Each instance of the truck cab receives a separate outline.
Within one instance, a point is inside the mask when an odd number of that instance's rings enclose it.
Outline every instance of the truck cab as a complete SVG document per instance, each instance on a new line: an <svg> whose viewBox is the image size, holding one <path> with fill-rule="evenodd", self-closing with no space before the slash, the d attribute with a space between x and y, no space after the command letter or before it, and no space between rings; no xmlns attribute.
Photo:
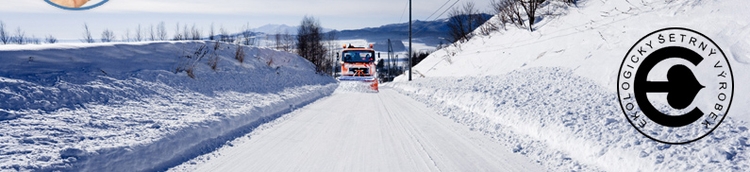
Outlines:
<svg viewBox="0 0 750 172"><path fill-rule="evenodd" d="M340 55L341 76L339 77L339 81L359 81L367 83L371 89L377 91L378 89L378 84L376 67L375 62L376 54L372 44L369 45L369 47L357 47L350 45L344 45L342 51Z"/></svg>

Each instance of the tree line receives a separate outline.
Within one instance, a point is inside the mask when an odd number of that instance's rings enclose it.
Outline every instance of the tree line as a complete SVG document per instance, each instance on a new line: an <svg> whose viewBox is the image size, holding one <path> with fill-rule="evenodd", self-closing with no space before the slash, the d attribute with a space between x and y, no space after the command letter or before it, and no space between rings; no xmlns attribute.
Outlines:
<svg viewBox="0 0 750 172"><path fill-rule="evenodd" d="M208 35L204 35L204 31L193 23L192 25L176 23L171 38L168 34L167 27L164 22L161 22L156 25L142 26L140 24L131 31L130 29L126 29L125 33L121 35L119 41L112 30L106 29L101 33L100 42L112 42L116 41L123 42L163 41L205 40L208 40L229 43L236 43L246 45L256 45L258 42L248 24L244 26L239 34L230 34L230 32L222 26L217 30L212 22ZM97 42L88 27L88 24L84 23L83 30L83 34L81 42L88 43L92 43Z"/></svg>
<svg viewBox="0 0 750 172"><path fill-rule="evenodd" d="M119 40L116 33L112 30L106 28L98 35L92 31L87 23L84 23L82 29L83 33L78 41L85 43L106 42L132 42L155 41L172 41L195 40L209 40L230 43L236 43L246 45L257 45L260 40L256 38L249 26L245 25L239 34L230 34L230 31L224 28L223 26L216 30L214 24L211 25L208 35L204 35L203 30L194 24L190 26L187 24L180 25L180 23L175 24L172 36L170 38L165 22L161 22L155 25L144 26L140 24L136 27L132 29L126 29L125 33L120 33ZM29 36L19 27L14 30L9 30L7 26L4 22L0 21L0 44L39 44L43 43L52 44L60 42L57 38L52 35L48 35L42 39L35 36Z"/></svg>
<svg viewBox="0 0 750 172"><path fill-rule="evenodd" d="M6 45L7 44L41 44L42 40L39 38L35 36L27 36L25 32L19 27L14 31L8 30L4 22L0 21L0 44ZM45 42L48 43L56 43L57 39L50 35L46 37L45 38Z"/></svg>
<svg viewBox="0 0 750 172"><path fill-rule="evenodd" d="M330 74L333 72L335 51L337 35L337 31L332 31L327 33L323 33L323 28L320 23L319 20L312 16L304 16L297 33L295 45L297 54L314 64L318 73L325 74ZM286 41L290 36L286 33L285 36L277 36L276 46L288 47L290 42Z"/></svg>

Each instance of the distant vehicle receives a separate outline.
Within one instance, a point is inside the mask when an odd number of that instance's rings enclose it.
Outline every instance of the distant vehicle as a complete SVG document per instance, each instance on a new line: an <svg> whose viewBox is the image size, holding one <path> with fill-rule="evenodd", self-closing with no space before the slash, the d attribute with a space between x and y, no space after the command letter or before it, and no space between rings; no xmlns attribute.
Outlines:
<svg viewBox="0 0 750 172"><path fill-rule="evenodd" d="M340 55L341 59L340 63L341 69L341 75L337 80L344 82L360 82L357 85L373 91L378 92L378 82L375 61L375 51L372 44L367 47L357 47L350 45L343 45L343 49Z"/></svg>

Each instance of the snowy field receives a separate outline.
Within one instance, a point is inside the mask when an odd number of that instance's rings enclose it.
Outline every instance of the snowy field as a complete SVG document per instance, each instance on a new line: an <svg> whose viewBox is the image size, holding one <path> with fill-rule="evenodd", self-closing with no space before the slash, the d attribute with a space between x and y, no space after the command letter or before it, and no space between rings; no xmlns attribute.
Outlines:
<svg viewBox="0 0 750 172"><path fill-rule="evenodd" d="M579 3L577 7L559 8L545 7L544 11L553 15L544 17L536 24L534 32L513 27L487 36L478 36L465 43L437 51L414 68L414 81L408 83L406 76L399 76L390 86L432 107L441 114L497 140L554 171L590 171L594 170L615 171L745 171L750 168L750 160L748 123L750 119L750 41L749 3L739 0L666 1L658 0L587 0ZM684 145L669 145L655 142L636 131L624 116L617 99L617 79L619 67L630 47L647 34L666 27L684 27L693 29L706 35L718 44L726 55L733 70L735 83L734 100L727 117L715 131L703 139ZM716 75L711 73L698 73L698 75Z"/></svg>
<svg viewBox="0 0 750 172"><path fill-rule="evenodd" d="M155 42L151 43L112 44L64 44L48 45L0 46L0 103L0 155L0 168L6 170L120 171L143 171L164 170L196 156L210 152L229 140L249 132L259 125L332 93L337 86L332 78L315 74L312 64L296 55L261 48L241 47L245 56L241 64L235 57L237 46L210 42ZM209 64L213 61L217 61L215 71Z"/></svg>

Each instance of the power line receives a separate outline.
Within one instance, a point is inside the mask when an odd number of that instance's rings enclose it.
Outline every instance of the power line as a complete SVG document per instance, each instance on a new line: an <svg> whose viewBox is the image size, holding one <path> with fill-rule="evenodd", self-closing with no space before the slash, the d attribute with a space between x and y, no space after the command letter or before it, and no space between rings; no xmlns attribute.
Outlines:
<svg viewBox="0 0 750 172"><path fill-rule="evenodd" d="M449 7L443 11L440 15L435 18L435 20L439 18L444 15L444 14L455 6L460 0L456 0L456 2L455 2ZM420 33L426 29L426 26L421 27L423 28L418 29L416 33L413 35L416 35ZM426 21L430 21L431 20L426 20ZM429 17L427 18L429 19Z"/></svg>
<svg viewBox="0 0 750 172"><path fill-rule="evenodd" d="M460 0L457 0L457 1L444 11L442 11L444 12L440 14L436 19L442 16L448 11L454 7L459 1Z"/></svg>
<svg viewBox="0 0 750 172"><path fill-rule="evenodd" d="M405 5L404 9L402 10L402 14L399 20L399 23L401 23L404 15L409 5L408 1Z"/></svg>
<svg viewBox="0 0 750 172"><path fill-rule="evenodd" d="M441 9L446 5L452 0L449 0L445 2L440 8L436 9L436 11L434 11L428 18L427 16L427 20L428 20Z"/></svg>

